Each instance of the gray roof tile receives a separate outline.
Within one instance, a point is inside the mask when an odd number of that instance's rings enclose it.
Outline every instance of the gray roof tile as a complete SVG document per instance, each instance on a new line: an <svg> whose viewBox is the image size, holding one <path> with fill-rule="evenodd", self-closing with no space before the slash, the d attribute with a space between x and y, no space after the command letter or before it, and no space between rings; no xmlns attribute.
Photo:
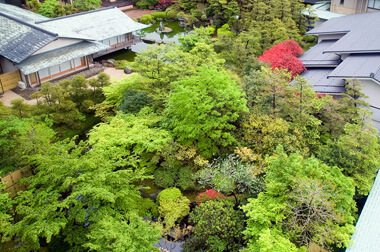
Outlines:
<svg viewBox="0 0 380 252"><path fill-rule="evenodd" d="M299 57L303 62L306 67L311 66L321 66L319 67L328 66L337 66L340 62L340 57L339 55L328 53L330 54L323 54L324 51L328 48L332 46L338 40L325 40L320 42L316 45L307 51L302 55Z"/></svg>
<svg viewBox="0 0 380 252"><path fill-rule="evenodd" d="M379 245L380 237L380 177L379 172L378 174L367 199L364 207L361 213L358 221L356 225L356 229L351 239L353 243L352 243L350 247L346 249L346 252L380 252L380 247Z"/></svg>
<svg viewBox="0 0 380 252"><path fill-rule="evenodd" d="M319 93L336 94L344 93L345 91L345 81L340 79L327 79L327 77L333 70L333 68L311 68L301 74L300 76L304 77L313 87L314 90Z"/></svg>
<svg viewBox="0 0 380 252"><path fill-rule="evenodd" d="M90 42L85 41L78 43L65 47L52 51L35 55L27 59L18 65L21 71L25 74L29 74L48 67L54 66L73 59L89 55L109 48L108 46L99 42Z"/></svg>
<svg viewBox="0 0 380 252"><path fill-rule="evenodd" d="M380 43L377 42L380 40L380 12L375 12L371 13L367 13L350 15L342 17L334 18L330 19L326 22L306 33L309 35L321 35L325 34L348 33L344 36L333 45L325 50L325 52L349 53L376 52L380 52Z"/></svg>
<svg viewBox="0 0 380 252"><path fill-rule="evenodd" d="M55 40L59 36L50 32L44 30L31 24L18 20L16 18L9 16L5 14L0 12L0 55L1 55L16 63L20 63L39 49L51 42Z"/></svg>
<svg viewBox="0 0 380 252"><path fill-rule="evenodd" d="M43 16L27 10L8 4L4 4L0 3L0 13L4 13L10 16L29 23L33 24L38 21L48 20L49 18Z"/></svg>
<svg viewBox="0 0 380 252"><path fill-rule="evenodd" d="M57 18L35 23L39 26L47 30L58 31L64 31L59 34L61 36L66 36L74 38L80 38L78 36L85 37L89 39L97 40L97 41L120 35L142 29L148 27L148 26L134 21L121 11L116 8L110 7L87 12L80 13Z"/></svg>
<svg viewBox="0 0 380 252"><path fill-rule="evenodd" d="M345 79L354 78L374 78L372 79L378 78L377 81L380 81L380 53L372 54L352 54L349 56L340 64L335 69L328 77L331 78L341 78ZM373 76L370 74L373 73Z"/></svg>

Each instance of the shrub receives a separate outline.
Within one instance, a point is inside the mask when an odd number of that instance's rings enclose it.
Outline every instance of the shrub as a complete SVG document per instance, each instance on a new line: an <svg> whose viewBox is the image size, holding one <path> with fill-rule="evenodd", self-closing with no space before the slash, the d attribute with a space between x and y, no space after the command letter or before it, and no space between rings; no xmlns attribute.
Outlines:
<svg viewBox="0 0 380 252"><path fill-rule="evenodd" d="M153 23L153 17L149 14L145 14L147 15L143 15L140 19L140 22L144 24L148 24Z"/></svg>
<svg viewBox="0 0 380 252"><path fill-rule="evenodd" d="M180 187L181 189L186 190L190 190L194 188L195 186L195 179L193 175L193 172L191 168L187 166L183 167L181 167L178 172L178 180L176 181L176 185Z"/></svg>
<svg viewBox="0 0 380 252"><path fill-rule="evenodd" d="M141 198L141 199L138 205L138 212L140 216L145 216L150 214L151 216L151 217L155 218L159 216L158 212L158 208L154 201L152 199L146 198Z"/></svg>
<svg viewBox="0 0 380 252"><path fill-rule="evenodd" d="M142 108L146 106L152 102L152 99L147 96L144 92L139 92L133 89L128 89L125 93L120 105L119 105L118 109L125 113L138 113Z"/></svg>
<svg viewBox="0 0 380 252"><path fill-rule="evenodd" d="M115 63L115 68L118 69L124 69L128 66L130 62L129 62L126 60L116 60Z"/></svg>
<svg viewBox="0 0 380 252"><path fill-rule="evenodd" d="M199 207L203 202L204 204L206 201L218 199L225 199L226 197L221 193L213 189L210 189L204 192L200 193L199 193L195 200Z"/></svg>
<svg viewBox="0 0 380 252"><path fill-rule="evenodd" d="M242 232L244 228L244 215L242 211L233 209L234 205L232 202L225 200L210 200L196 207L192 213L190 213L190 221L194 222L193 235L193 239L203 240L203 249L209 251L236 251L244 244ZM199 244L191 240L192 243Z"/></svg>
<svg viewBox="0 0 380 252"><path fill-rule="evenodd" d="M150 15L155 19L159 18L163 19L166 18L166 12L155 12L151 14Z"/></svg>
<svg viewBox="0 0 380 252"><path fill-rule="evenodd" d="M157 199L159 206L158 210L160 215L163 219L165 226L164 230L168 231L175 226L175 222L180 221L189 214L190 209L189 204L190 204L190 200L184 196L182 194L178 188L167 188L159 193Z"/></svg>
<svg viewBox="0 0 380 252"><path fill-rule="evenodd" d="M175 182L176 176L177 175L170 170L163 169L165 170L163 170L159 169L155 171L154 176L154 182L156 185L164 188L173 187Z"/></svg>
<svg viewBox="0 0 380 252"><path fill-rule="evenodd" d="M154 176L154 183L158 186L165 188L176 186L177 186L184 190L190 190L194 188L195 186L195 179L193 176L193 172L191 168L187 166L180 168L176 167L169 169L170 168L159 169L155 171Z"/></svg>
<svg viewBox="0 0 380 252"><path fill-rule="evenodd" d="M178 11L175 9L174 8L170 9L168 12L167 10L167 15L165 16L169 19L177 19L177 17Z"/></svg>

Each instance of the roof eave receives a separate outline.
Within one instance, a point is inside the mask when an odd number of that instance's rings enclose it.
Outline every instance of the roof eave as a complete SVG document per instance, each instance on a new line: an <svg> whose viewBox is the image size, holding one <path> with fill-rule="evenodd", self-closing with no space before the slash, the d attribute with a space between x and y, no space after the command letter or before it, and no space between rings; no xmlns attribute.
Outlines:
<svg viewBox="0 0 380 252"><path fill-rule="evenodd" d="M328 35L341 34L345 34L351 31L349 30L345 31L337 31L321 32L314 32L310 31L304 34L309 35L317 35L315 36L324 35Z"/></svg>

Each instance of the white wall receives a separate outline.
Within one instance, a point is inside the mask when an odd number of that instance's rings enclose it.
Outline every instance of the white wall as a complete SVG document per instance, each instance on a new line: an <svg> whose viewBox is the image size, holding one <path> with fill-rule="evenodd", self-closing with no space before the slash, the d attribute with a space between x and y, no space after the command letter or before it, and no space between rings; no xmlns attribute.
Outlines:
<svg viewBox="0 0 380 252"><path fill-rule="evenodd" d="M362 92L366 95L369 97L365 100L371 105L380 108L380 84L377 83L371 80L360 80L360 81L362 85Z"/></svg>
<svg viewBox="0 0 380 252"><path fill-rule="evenodd" d="M34 55L49 51L53 50L70 45L78 43L83 41L84 40L75 39L61 38L56 39L58 40L53 41L40 49L31 55Z"/></svg>
<svg viewBox="0 0 380 252"><path fill-rule="evenodd" d="M362 91L367 97L366 102L370 104L372 106L369 110L373 112L372 116L373 118L373 122L375 127L379 132L380 135L380 84L377 83L372 80L365 80L361 79L360 82L362 86Z"/></svg>
<svg viewBox="0 0 380 252"><path fill-rule="evenodd" d="M18 70L18 68L9 60L5 58L0 56L0 62L1 68L4 74L5 73L12 72Z"/></svg>
<svg viewBox="0 0 380 252"><path fill-rule="evenodd" d="M323 40L326 40L339 39L345 35L346 34L328 34L324 35L319 35L318 39L318 43L319 42Z"/></svg>

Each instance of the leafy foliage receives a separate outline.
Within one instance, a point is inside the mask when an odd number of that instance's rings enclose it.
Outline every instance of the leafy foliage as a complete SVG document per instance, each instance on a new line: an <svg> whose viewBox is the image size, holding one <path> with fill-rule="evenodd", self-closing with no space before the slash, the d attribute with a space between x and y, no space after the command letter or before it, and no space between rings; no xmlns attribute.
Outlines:
<svg viewBox="0 0 380 252"><path fill-rule="evenodd" d="M302 48L295 41L289 40L276 45L264 52L262 56L258 57L260 61L264 61L269 63L272 69L276 69L277 68L282 69L286 69L292 74L292 79L297 75L301 73L306 70L301 60L296 57L303 53Z"/></svg>
<svg viewBox="0 0 380 252"><path fill-rule="evenodd" d="M219 158L197 173L198 182L203 186L210 186L218 191L228 195L231 194L239 194L244 193L252 197L254 197L263 190L263 179L259 176L260 172L260 167L257 167L253 164L243 163L236 155L232 154L224 158Z"/></svg>
<svg viewBox="0 0 380 252"><path fill-rule="evenodd" d="M35 155L34 160L36 175L27 178L26 181L29 185L28 190L21 193L16 199L16 212L22 216L6 234L8 239L17 235L18 246L26 250L37 250L40 246L39 239L45 239L48 244L54 236L63 236L72 249L80 250L84 248L93 249L120 248L128 241L131 248L150 250L152 244L158 240L159 232L151 227L140 218L136 216L138 202L141 198L138 188L132 184L145 177L141 171L134 171L130 169L122 169L111 157L103 155L111 150L100 149L94 144L89 151L89 146L84 143L77 145L73 142L53 144L46 153ZM102 236L98 234L107 232L108 236ZM109 227L113 226L111 233ZM138 232L139 238L135 239Z"/></svg>
<svg viewBox="0 0 380 252"><path fill-rule="evenodd" d="M193 236L194 238L203 242L202 246L199 248L191 248L184 246L185 247L184 251L198 251L202 249L209 251L237 251L244 244L242 234L244 226L244 214L239 210L234 210L233 205L230 201L222 200L214 201L216 200L210 200L196 207L190 215L190 220L194 223Z"/></svg>
<svg viewBox="0 0 380 252"><path fill-rule="evenodd" d="M183 196L180 190L176 188L168 188L158 193L157 199L159 206L158 208L160 216L163 218L163 222L165 226L164 230L169 230L176 225L175 223L180 221L189 214L190 208L189 206L190 200Z"/></svg>
<svg viewBox="0 0 380 252"><path fill-rule="evenodd" d="M173 83L173 89L168 98L167 107L165 111L165 122L168 128L172 130L179 142L186 144L195 143L200 151L206 156L211 156L218 153L221 146L225 147L232 144L235 140L230 132L236 127L232 123L238 119L240 113L246 110L246 102L241 91L225 71L219 71L214 67L201 66L197 71L197 75L183 79Z"/></svg>
<svg viewBox="0 0 380 252"><path fill-rule="evenodd" d="M280 147L275 155L267 159L268 165L266 169L266 191L259 194L258 199L250 199L248 204L242 207L248 216L247 229L243 232L249 240L248 248L260 247L259 242L263 238L263 234L270 235L274 238L279 235L284 243L287 239L298 246L307 246L311 241L325 248L329 248L329 245L347 246L354 228L352 224L354 220L355 202L353 201L354 189L352 180L344 176L337 167L330 167L313 157L305 159L298 153L287 156Z"/></svg>

